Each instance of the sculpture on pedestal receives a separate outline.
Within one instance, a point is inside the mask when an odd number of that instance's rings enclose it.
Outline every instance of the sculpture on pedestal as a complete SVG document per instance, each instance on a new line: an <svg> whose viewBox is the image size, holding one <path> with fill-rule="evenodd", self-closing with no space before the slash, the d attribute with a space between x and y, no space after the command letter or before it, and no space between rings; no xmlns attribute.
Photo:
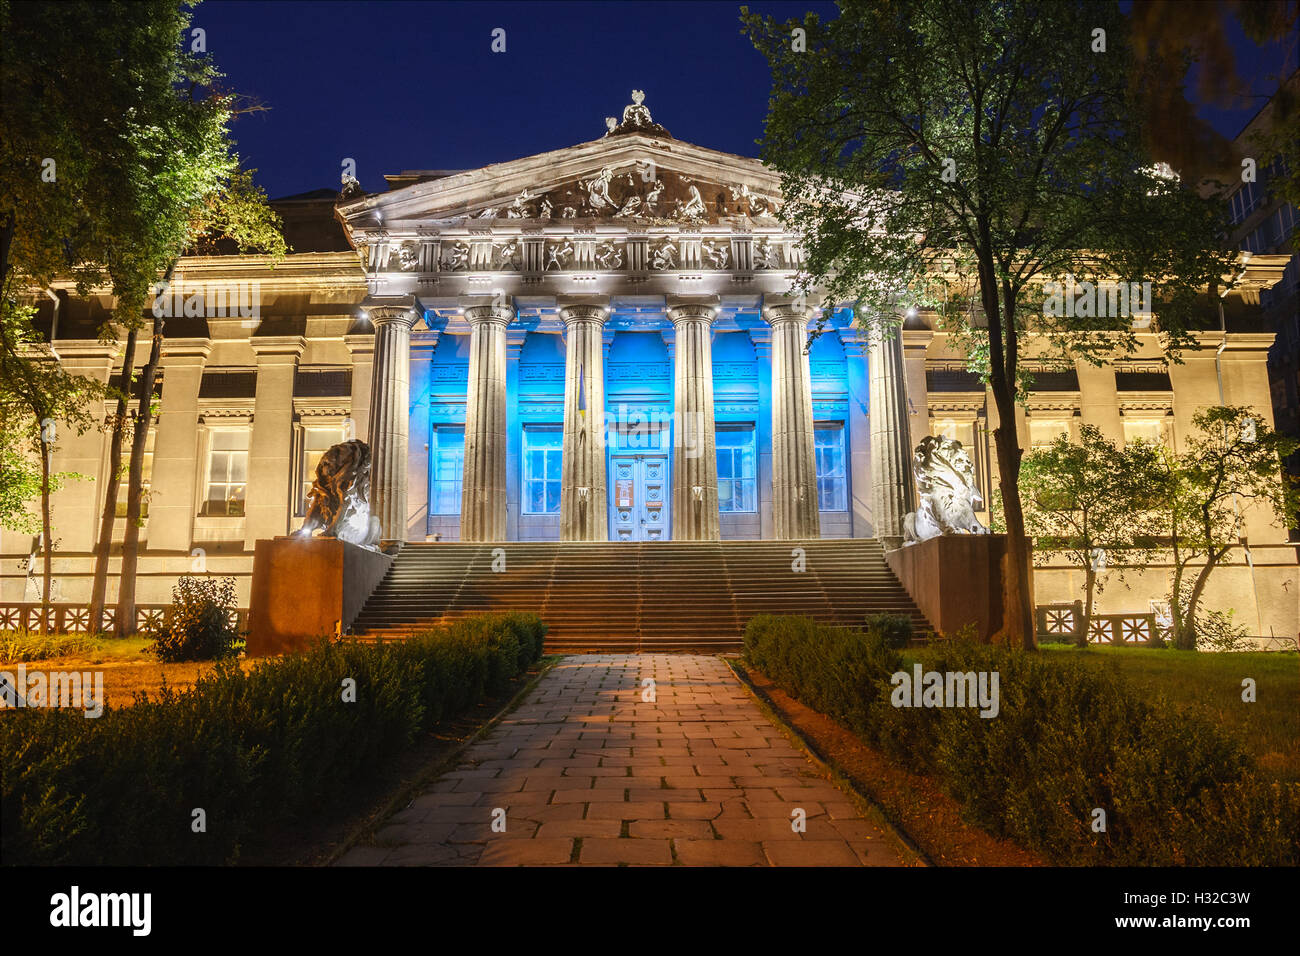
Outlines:
<svg viewBox="0 0 1300 956"><path fill-rule="evenodd" d="M359 439L332 445L322 456L317 466L315 479L308 494L308 512L298 534L306 537L318 531L322 537L332 537L373 550L377 549L382 530L379 518L370 513L369 497L371 473L371 453L368 445Z"/></svg>
<svg viewBox="0 0 1300 956"><path fill-rule="evenodd" d="M918 495L918 509L904 518L904 544L912 544L942 535L961 534L989 534L989 529L981 524L975 515L975 509L984 503L974 481L972 462L959 441L941 436L926 436L918 445L913 456L913 469Z"/></svg>

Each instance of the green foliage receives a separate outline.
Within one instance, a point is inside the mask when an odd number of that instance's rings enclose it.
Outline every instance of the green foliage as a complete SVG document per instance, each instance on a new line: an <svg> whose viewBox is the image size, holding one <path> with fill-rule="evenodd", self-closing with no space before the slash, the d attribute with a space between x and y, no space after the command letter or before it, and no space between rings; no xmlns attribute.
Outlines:
<svg viewBox="0 0 1300 956"><path fill-rule="evenodd" d="M179 578L173 589L173 601L160 626L147 629L145 634L152 642L148 649L164 662L214 660L236 655L242 648L241 637L232 620L236 607L235 582L233 578L198 577L186 575Z"/></svg>
<svg viewBox="0 0 1300 956"><path fill-rule="evenodd" d="M1115 672L1054 654L1047 657L954 639L921 656L926 671L999 673L1000 708L996 717L983 718L975 708L905 708L892 705L890 675L904 668L904 658L875 641L802 619L765 617L751 619L745 634L746 658L781 687L810 706L840 720L865 741L913 771L930 774L962 805L964 817L997 836L1008 838L1060 865L1292 865L1300 863L1300 785L1262 781L1251 758L1213 721L1160 699L1148 700ZM1107 829L1099 834L1092 829L1094 807L1107 811ZM850 678L841 672L846 655L857 665Z"/></svg>
<svg viewBox="0 0 1300 956"><path fill-rule="evenodd" d="M1143 146L1145 117L1128 89L1135 70L1128 21L1114 2L955 4L943 0L921 0L905 4L846 3L837 18L824 22L811 12L800 22L781 23L741 9L745 31L770 63L773 83L762 158L782 173L786 220L798 230L807 255L805 288L822 287L831 301L861 301L886 320L908 305L927 305L941 312L946 332L960 336L994 385L1025 386L1027 377L1016 361L1019 331L1042 331L1065 357L1101 361L1136 344L1130 317L1045 317L1036 283L1072 276L1079 281L1148 279L1159 283L1161 329L1171 347L1189 344L1185 334L1206 308L1205 289L1220 282L1233 255L1219 251L1217 237L1226 216L1221 203L1151 172L1156 159ZM794 28L806 30L806 51L793 48ZM1105 53L1092 49L1097 28L1106 32Z"/></svg>
<svg viewBox="0 0 1300 956"><path fill-rule="evenodd" d="M462 622L375 648L353 642L321 643L307 652L266 660L247 673L232 661L220 663L187 693L168 692L90 720L68 711L24 709L0 719L0 816L5 864L219 865L234 862L244 845L273 837L288 820L327 809L417 737L464 713L489 694L498 694L535 659L545 627L532 615L505 615ZM191 810L206 810L207 833L192 832ZM343 700L347 680L355 681L355 702Z"/></svg>
<svg viewBox="0 0 1300 956"><path fill-rule="evenodd" d="M913 637L913 624L911 618L905 615L882 613L873 613L865 616L865 630L872 638L880 640L885 646L896 649L906 647Z"/></svg>
<svg viewBox="0 0 1300 956"><path fill-rule="evenodd" d="M1294 439L1272 430L1259 412L1244 406L1211 406L1193 415L1194 431L1181 455L1166 451L1156 460L1154 495L1146 517L1171 544L1174 568L1171 597L1175 645L1185 650L1196 647L1196 622L1200 598L1212 572L1241 539L1248 510L1264 510L1284 528L1300 522L1300 482L1283 468L1282 461L1300 447ZM1192 563L1201 563L1185 601L1181 599Z"/></svg>
<svg viewBox="0 0 1300 956"><path fill-rule="evenodd" d="M1157 449L1137 441L1120 449L1094 426L1083 424L1078 444L1061 434L1050 446L1029 453L1022 462L1020 480L1027 532L1034 537L1035 555L1044 559L1059 556L1084 570L1084 612L1079 633L1086 634L1096 595L1102 592L1108 580L1106 568L1122 579L1126 565L1144 562L1155 552L1154 541L1147 524L1137 519L1153 505Z"/></svg>

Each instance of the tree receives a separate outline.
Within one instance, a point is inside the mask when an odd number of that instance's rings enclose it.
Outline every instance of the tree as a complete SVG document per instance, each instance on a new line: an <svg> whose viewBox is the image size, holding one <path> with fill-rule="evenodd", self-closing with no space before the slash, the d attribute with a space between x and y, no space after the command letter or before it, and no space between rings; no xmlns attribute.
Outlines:
<svg viewBox="0 0 1300 956"><path fill-rule="evenodd" d="M1016 403L1029 382L1021 362L1028 337L1061 363L1083 360L1099 364L1136 346L1134 309L1047 312L1045 282L1152 281L1163 343L1171 355L1190 343L1189 328L1201 321L1236 254L1217 250L1226 211L1159 169L1144 147L1143 112L1129 90L1134 63L1126 21L1114 2L960 4L944 0L917 0L907 4L846 2L838 19L823 23L813 14L784 25L741 9L746 31L772 67L773 86L762 146L764 160L781 172L786 203L781 216L799 235L807 261L797 286L835 302L860 301L866 318L893 334L905 306L931 307L990 387L1000 425L994 430L1001 497L1008 535L1001 641L1035 647L1024 518L1018 487L1022 453L1014 427Z"/></svg>
<svg viewBox="0 0 1300 956"><path fill-rule="evenodd" d="M1025 506L1026 530L1035 537L1035 555L1057 554L1084 570L1084 609L1078 632L1078 644L1086 644L1097 595L1105 588L1104 570L1112 566L1122 578L1126 566L1147 560L1155 550L1143 524L1134 518L1151 504L1151 477L1157 452L1154 447L1138 441L1121 450L1094 426L1086 424L1080 427L1080 442L1072 443L1067 435L1060 435L1050 446L1028 453L1022 463L1020 488Z"/></svg>
<svg viewBox="0 0 1300 956"><path fill-rule="evenodd" d="M1196 648L1198 606L1210 576L1234 547L1240 546L1246 508L1263 508L1286 527L1300 516L1300 482L1282 470L1282 459L1298 450L1296 441L1272 430L1253 409L1239 406L1214 406L1195 414L1192 421L1196 431L1181 456L1166 452L1159 461L1159 499L1154 510L1171 548L1173 569L1170 599L1175 647L1191 650ZM1187 578L1195 562L1202 562L1187 591Z"/></svg>
<svg viewBox="0 0 1300 956"><path fill-rule="evenodd" d="M220 87L221 76L208 58L191 43L189 3L159 2L108 5L76 3L0 5L4 29L4 133L0 140L0 272L4 282L40 288L59 275L72 275L80 295L106 283L116 296L113 319L100 333L114 341L125 328L127 339L116 411L108 423L113 469L104 497L91 602L91 629L99 629L106 592L108 560L116 514L123 438L128 424L128 394L134 377L136 343L155 282L169 276L181 254L213 233L234 238L241 251L256 247L277 259L287 251L276 217L234 153L228 127L235 116L251 108ZM138 551L143 463L154 380L161 355L164 316L153 316L150 357L143 370L144 389L131 441L119 632L128 630L134 618L134 580Z"/></svg>
<svg viewBox="0 0 1300 956"><path fill-rule="evenodd" d="M19 421L29 449L39 457L40 536L43 561L41 634L46 633L49 624L54 542L50 499L64 478L81 476L55 474L52 469L53 453L61 428L68 426L80 435L94 422L87 408L90 402L101 398L104 389L92 380L66 372L48 345L38 340L31 325L32 307L18 307L9 300L0 300L0 334L5 340L6 351L25 358L21 361L9 363L0 408L7 417L12 414Z"/></svg>

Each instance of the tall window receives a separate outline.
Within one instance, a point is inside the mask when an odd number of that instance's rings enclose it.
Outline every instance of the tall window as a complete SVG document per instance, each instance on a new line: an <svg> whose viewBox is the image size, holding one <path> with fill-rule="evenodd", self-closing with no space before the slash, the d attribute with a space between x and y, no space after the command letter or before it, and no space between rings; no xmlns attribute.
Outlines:
<svg viewBox="0 0 1300 956"><path fill-rule="evenodd" d="M1170 433L1167 418L1139 419L1133 419L1125 417L1122 422L1125 442L1126 444L1141 440L1154 445L1165 445L1169 443Z"/></svg>
<svg viewBox="0 0 1300 956"><path fill-rule="evenodd" d="M717 461L719 511L725 513L752 513L756 511L756 467L755 434L753 425L733 426L718 426L715 437Z"/></svg>
<svg viewBox="0 0 1300 956"><path fill-rule="evenodd" d="M1029 421L1029 428L1031 449L1038 449L1048 447L1061 435L1070 436L1070 427L1068 421L1060 420L1047 420L1034 418Z"/></svg>
<svg viewBox="0 0 1300 956"><path fill-rule="evenodd" d="M115 511L116 517L123 518L127 515L132 437L127 432L124 436L120 462L119 483ZM149 496L154 453L155 429L151 427L147 436L142 471L142 483L141 518L148 518Z"/></svg>
<svg viewBox="0 0 1300 956"><path fill-rule="evenodd" d="M523 494L523 514L558 514L560 509L562 439L562 427L557 425L527 426L524 431Z"/></svg>
<svg viewBox="0 0 1300 956"><path fill-rule="evenodd" d="M211 516L244 516L244 512L248 459L249 428L235 430L214 430L211 435L207 486L203 514Z"/></svg>
<svg viewBox="0 0 1300 956"><path fill-rule="evenodd" d="M430 452L431 483L430 502L430 513L440 515L458 514L461 510L464 455L464 426L434 426Z"/></svg>
<svg viewBox="0 0 1300 956"><path fill-rule="evenodd" d="M305 514L308 506L307 495L314 482L316 469L322 456L330 447L343 441L343 430L342 426L318 427L304 427L302 436L301 465L301 479L298 503L298 514Z"/></svg>
<svg viewBox="0 0 1300 956"><path fill-rule="evenodd" d="M843 423L816 422L814 434L819 511L847 511L847 482L845 462L844 433Z"/></svg>

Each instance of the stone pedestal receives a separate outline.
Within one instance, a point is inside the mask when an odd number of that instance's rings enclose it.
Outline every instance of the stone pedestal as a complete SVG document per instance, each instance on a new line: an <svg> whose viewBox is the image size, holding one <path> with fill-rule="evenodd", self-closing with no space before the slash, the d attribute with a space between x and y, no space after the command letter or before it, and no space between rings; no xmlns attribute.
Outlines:
<svg viewBox="0 0 1300 956"><path fill-rule="evenodd" d="M407 515L406 474L408 457L410 332L417 316L413 295L384 300L373 296L362 303L375 327L375 344L368 434L372 458L371 511L380 519L384 543L405 542Z"/></svg>
<svg viewBox="0 0 1300 956"><path fill-rule="evenodd" d="M872 517L877 537L893 545L902 541L904 516L915 509L915 491L911 463L911 436L908 415L901 328L895 325L886 335L879 325L873 325L868 334L869 348L869 366L872 508Z"/></svg>
<svg viewBox="0 0 1300 956"><path fill-rule="evenodd" d="M796 303L777 300L764 306L764 316L772 330L772 474L774 535L776 539L795 540L820 537L810 369L805 347L809 309Z"/></svg>
<svg viewBox="0 0 1300 956"><path fill-rule="evenodd" d="M515 313L508 297L503 303L487 296L466 297L464 313L471 329L462 492L461 540L469 542L491 542L506 540L507 377L506 372L506 330Z"/></svg>
<svg viewBox="0 0 1300 956"><path fill-rule="evenodd" d="M886 551L886 561L924 616L939 633L953 637L964 627L974 625L976 639L987 642L1003 625L1002 560L1007 550L1007 535L947 535ZM1029 589L1033 593L1032 569Z"/></svg>
<svg viewBox="0 0 1300 956"><path fill-rule="evenodd" d="M711 325L717 310L715 297L670 299L667 315L674 327L674 387L676 427L674 437L672 472L672 536L674 540L720 540L711 348Z"/></svg>
<svg viewBox="0 0 1300 956"><path fill-rule="evenodd" d="M608 314L607 307L595 303L562 304L559 311L565 326L566 370L564 399L560 537L562 541L608 541L608 528L604 415L605 406L604 383L603 328Z"/></svg>
<svg viewBox="0 0 1300 956"><path fill-rule="evenodd" d="M248 657L258 657L301 650L320 640L331 639L346 632L389 569L393 557L332 538L294 536L260 540L255 544L247 648Z"/></svg>

